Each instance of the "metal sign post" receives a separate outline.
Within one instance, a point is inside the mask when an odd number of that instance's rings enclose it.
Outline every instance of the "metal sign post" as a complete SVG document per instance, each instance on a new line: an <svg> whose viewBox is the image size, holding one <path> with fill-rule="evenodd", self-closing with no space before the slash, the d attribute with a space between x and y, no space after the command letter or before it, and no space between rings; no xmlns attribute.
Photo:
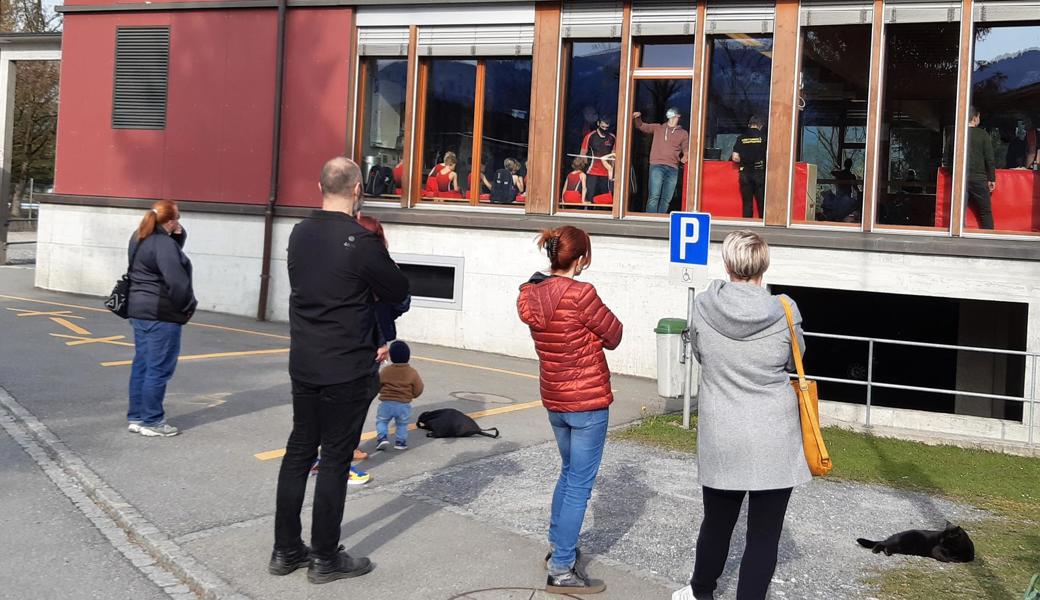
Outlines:
<svg viewBox="0 0 1040 600"><path fill-rule="evenodd" d="M682 212L671 212L669 244L670 248L670 269L673 281L688 288L687 325L683 337L686 372L683 399L682 427L689 430L693 392L693 349L692 338L689 334L693 326L695 290L693 284L695 275L707 265L710 236L710 215L706 213Z"/></svg>

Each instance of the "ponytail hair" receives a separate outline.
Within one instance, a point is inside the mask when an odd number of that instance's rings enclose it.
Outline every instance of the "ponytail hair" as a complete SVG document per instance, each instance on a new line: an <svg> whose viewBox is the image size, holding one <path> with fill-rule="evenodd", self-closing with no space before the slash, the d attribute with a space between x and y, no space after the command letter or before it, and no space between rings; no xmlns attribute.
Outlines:
<svg viewBox="0 0 1040 600"><path fill-rule="evenodd" d="M536 244L545 250L551 264L551 269L555 271L569 271L576 263L581 270L587 269L591 264L592 258L590 237L586 231L570 225L551 230L544 230L537 239Z"/></svg>
<svg viewBox="0 0 1040 600"><path fill-rule="evenodd" d="M155 202L142 219L137 230L137 239L139 243L149 236L154 233L156 228L178 218L179 212L175 203L169 200L162 200Z"/></svg>

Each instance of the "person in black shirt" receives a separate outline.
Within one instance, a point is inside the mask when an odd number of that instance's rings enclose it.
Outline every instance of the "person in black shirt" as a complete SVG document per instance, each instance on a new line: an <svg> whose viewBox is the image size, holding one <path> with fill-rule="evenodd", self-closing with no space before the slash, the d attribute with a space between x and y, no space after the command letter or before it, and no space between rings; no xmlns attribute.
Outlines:
<svg viewBox="0 0 1040 600"><path fill-rule="evenodd" d="M358 164L341 156L326 162L321 173L322 207L294 227L288 244L288 266L290 285L290 346L289 367L293 399L293 426L278 477L274 548L268 570L273 575L286 575L306 565L311 583L324 583L369 572L373 565L367 558L350 557L339 544L348 473L354 449L358 446L365 417L378 389L378 333L372 304L375 298L387 303L403 303L409 292L408 280L392 261L384 244L355 220L362 204L362 180ZM310 549L302 542L300 515L310 470L321 445L321 466L316 481Z"/></svg>
<svg viewBox="0 0 1040 600"><path fill-rule="evenodd" d="M991 204L991 195L996 187L996 177L993 144L988 132L978 127L981 117L979 110L970 106L969 119L967 173L967 190L969 205L975 210L981 229L994 229L994 223Z"/></svg>
<svg viewBox="0 0 1040 600"><path fill-rule="evenodd" d="M766 152L766 136L762 130L764 124L762 118L757 116L752 116L748 122L748 130L738 138L733 150L732 161L739 164L739 181L743 207L742 217L747 218L754 218L754 205L757 205L759 219L764 215L764 199Z"/></svg>

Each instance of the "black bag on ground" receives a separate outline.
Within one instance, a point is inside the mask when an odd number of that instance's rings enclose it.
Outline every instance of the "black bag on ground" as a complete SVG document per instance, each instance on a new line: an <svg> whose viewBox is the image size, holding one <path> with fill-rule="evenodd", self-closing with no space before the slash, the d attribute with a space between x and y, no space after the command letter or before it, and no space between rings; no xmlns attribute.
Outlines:
<svg viewBox="0 0 1040 600"><path fill-rule="evenodd" d="M499 438L499 432L497 428L483 429L469 416L453 408L446 408L423 412L417 419L417 427L428 431L427 437L439 438L458 437L469 437L475 435L480 435L493 438Z"/></svg>
<svg viewBox="0 0 1040 600"><path fill-rule="evenodd" d="M512 172L504 168L500 168L495 173L490 196L491 203L504 204L514 203L518 194L518 190L514 182Z"/></svg>
<svg viewBox="0 0 1040 600"><path fill-rule="evenodd" d="M130 258L128 265L127 270L117 282L109 296L105 299L104 304L111 312L124 319L128 319L128 305L130 289L130 279L129 274L132 269L133 263L137 252L142 242L138 242Z"/></svg>
<svg viewBox="0 0 1040 600"><path fill-rule="evenodd" d="M380 196L390 192L393 184L393 177L392 170L388 167L379 165L375 165L370 169L364 189L365 194L371 196Z"/></svg>

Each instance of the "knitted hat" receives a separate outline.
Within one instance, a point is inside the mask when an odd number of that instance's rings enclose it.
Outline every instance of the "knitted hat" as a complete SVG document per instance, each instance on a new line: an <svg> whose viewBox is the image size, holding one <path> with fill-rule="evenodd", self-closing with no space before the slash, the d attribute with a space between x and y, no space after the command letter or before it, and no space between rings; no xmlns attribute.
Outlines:
<svg viewBox="0 0 1040 600"><path fill-rule="evenodd" d="M391 362L395 364L405 364L409 362L410 358L410 348L404 341L395 341L390 345L389 354Z"/></svg>

